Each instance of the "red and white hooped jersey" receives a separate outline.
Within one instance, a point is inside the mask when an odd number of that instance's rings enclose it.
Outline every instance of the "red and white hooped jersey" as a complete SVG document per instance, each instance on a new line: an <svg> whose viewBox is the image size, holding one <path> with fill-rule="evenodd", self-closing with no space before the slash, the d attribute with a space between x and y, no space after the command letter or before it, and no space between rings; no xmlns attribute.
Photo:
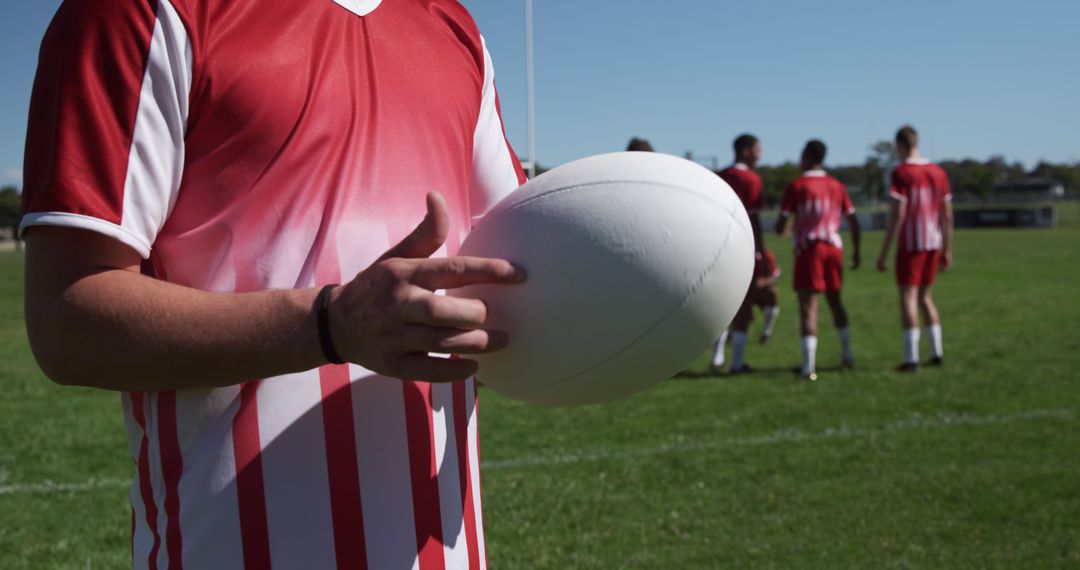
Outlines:
<svg viewBox="0 0 1080 570"><path fill-rule="evenodd" d="M813 241L823 241L842 248L843 244L840 232L842 216L850 215L856 212L845 186L838 180L828 175L822 170L809 170L787 185L783 195L781 209L781 216L795 215L793 233L795 252L801 252Z"/></svg>
<svg viewBox="0 0 1080 570"><path fill-rule="evenodd" d="M426 192L437 189L445 196L453 218L443 255L454 253L474 221L525 179L503 133L490 57L470 15L453 0L311 0L303 2L256 2L249 0L65 0L45 37L31 106L25 173L23 228L52 224L96 231L125 243L145 257L144 270L158 279L209 291L234 292L310 287L349 280L410 231L424 216ZM357 366L344 364L217 389L130 393L122 397L134 470L132 560L136 568L483 568L486 564L481 510L475 382L436 385L383 378Z"/></svg>
<svg viewBox="0 0 1080 570"><path fill-rule="evenodd" d="M904 251L913 252L938 250L943 246L941 226L941 215L944 203L953 199L947 174L938 166L925 159L909 159L895 169L891 176L890 197L906 204L905 216L901 225L898 238L898 247Z"/></svg>
<svg viewBox="0 0 1080 570"><path fill-rule="evenodd" d="M759 212L763 207L762 181L760 176L745 164L738 162L719 172L719 176L731 186L748 212L753 213Z"/></svg>

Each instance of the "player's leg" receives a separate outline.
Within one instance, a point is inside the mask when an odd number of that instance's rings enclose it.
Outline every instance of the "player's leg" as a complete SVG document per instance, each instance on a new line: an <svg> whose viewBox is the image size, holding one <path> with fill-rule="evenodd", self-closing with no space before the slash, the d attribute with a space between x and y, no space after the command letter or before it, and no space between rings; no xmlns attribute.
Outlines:
<svg viewBox="0 0 1080 570"><path fill-rule="evenodd" d="M759 300L762 310L764 324L760 341L763 344L767 343L772 337L780 310L778 303L778 289L774 280L773 282L759 289L760 293Z"/></svg>
<svg viewBox="0 0 1080 570"><path fill-rule="evenodd" d="M800 289L798 294L800 309L800 324L802 359L801 375L812 380L816 380L817 321L818 307L818 295L814 290Z"/></svg>
<svg viewBox="0 0 1080 570"><path fill-rule="evenodd" d="M817 253L818 244L813 244L810 248L798 254L796 260L795 277L795 286L798 295L800 314L800 328L802 355L802 365L800 371L803 377L812 380L816 380L817 321L818 309L818 292L824 290L824 282L823 265Z"/></svg>
<svg viewBox="0 0 1080 570"><path fill-rule="evenodd" d="M850 330L848 316L842 302L840 290L826 291L825 296L833 316L833 321L840 340L842 351L842 362L844 367L853 367L855 361L851 347Z"/></svg>
<svg viewBox="0 0 1080 570"><path fill-rule="evenodd" d="M923 266L921 260L922 254L918 252L906 252L901 249L897 251L896 266L896 276L900 300L900 311L904 360L896 369L901 372L913 372L917 370L920 335L918 324L918 285L922 278Z"/></svg>
<svg viewBox="0 0 1080 570"><path fill-rule="evenodd" d="M843 258L843 251L839 248L830 246L828 255L825 260L825 295L833 317L833 322L838 334L841 343L842 353L842 364L846 367L853 367L855 361L851 347L851 339L848 316L841 299Z"/></svg>
<svg viewBox="0 0 1080 570"><path fill-rule="evenodd" d="M917 370L919 351L920 332L918 326L918 306L919 290L917 286L903 285L899 287L900 297L901 320L903 335L904 361L896 370L903 372L911 372Z"/></svg>
<svg viewBox="0 0 1080 570"><path fill-rule="evenodd" d="M931 354L930 365L939 366L943 363L943 349L942 332L939 315L931 294L931 286L919 287L917 296L919 308L930 344Z"/></svg>
<svg viewBox="0 0 1080 570"><path fill-rule="evenodd" d="M931 294L931 288L936 278L937 269L940 262L940 249L927 253L923 266L923 274L918 293L919 308L930 344L931 350L931 357L927 364L940 367L943 363L943 350L942 331L939 314Z"/></svg>
<svg viewBox="0 0 1080 570"><path fill-rule="evenodd" d="M740 308L732 322L731 330L732 355L730 373L750 372L750 368L745 362L745 352L748 340L748 331L752 318L752 312L757 288L752 283Z"/></svg>
<svg viewBox="0 0 1080 570"><path fill-rule="evenodd" d="M729 333L729 329L725 328L721 333L714 345L712 363L712 372L718 372L725 364L725 351Z"/></svg>

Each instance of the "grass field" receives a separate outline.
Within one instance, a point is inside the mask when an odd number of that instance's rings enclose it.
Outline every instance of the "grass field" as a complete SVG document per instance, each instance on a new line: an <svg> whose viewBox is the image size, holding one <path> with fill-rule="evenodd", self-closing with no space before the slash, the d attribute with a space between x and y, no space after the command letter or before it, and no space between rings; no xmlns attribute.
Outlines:
<svg viewBox="0 0 1080 570"><path fill-rule="evenodd" d="M1062 212L1060 229L1025 231L964 231L957 234L955 269L941 279L936 295L944 321L947 367L906 376L891 372L901 357L895 292L891 276L872 269L881 234L867 234L863 269L847 273L846 293L859 367L837 372L838 344L830 326L823 322L819 352L820 381L797 382L789 370L798 363L796 307L789 285L789 247L769 238L786 272L780 320L772 345L750 347L747 360L763 371L736 378L707 376L705 354L683 375L630 400L584 409L540 409L509 401L485 390L481 405L485 523L492 568L1080 568L1080 208L1070 203ZM117 398L111 394L53 387L36 369L26 344L21 311L21 256L2 253L0 265L0 569L108 568L129 566L129 510L123 481L131 475Z"/></svg>

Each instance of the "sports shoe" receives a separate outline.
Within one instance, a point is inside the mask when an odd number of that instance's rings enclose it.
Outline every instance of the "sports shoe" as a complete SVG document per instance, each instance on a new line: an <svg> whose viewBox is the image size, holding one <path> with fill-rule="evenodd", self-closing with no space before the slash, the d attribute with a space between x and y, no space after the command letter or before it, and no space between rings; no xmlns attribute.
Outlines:
<svg viewBox="0 0 1080 570"><path fill-rule="evenodd" d="M926 364L926 366L935 367L939 367L943 366L943 357L939 356L933 356Z"/></svg>
<svg viewBox="0 0 1080 570"><path fill-rule="evenodd" d="M818 378L818 376L816 372L811 372L808 374L800 374L800 377L805 380L812 382L815 382Z"/></svg>
<svg viewBox="0 0 1080 570"><path fill-rule="evenodd" d="M896 372L905 373L912 373L918 371L918 364L916 363L906 362L896 367Z"/></svg>
<svg viewBox="0 0 1080 570"><path fill-rule="evenodd" d="M739 369L732 368L729 373L731 375L738 375L743 374L752 373L756 371L753 367L746 363L744 363L742 367L738 368Z"/></svg>
<svg viewBox="0 0 1080 570"><path fill-rule="evenodd" d="M842 368L847 369L853 369L855 366L855 358L849 359L843 359L841 364Z"/></svg>
<svg viewBox="0 0 1080 570"><path fill-rule="evenodd" d="M773 335L763 332L760 337L760 344L764 345L769 343Z"/></svg>

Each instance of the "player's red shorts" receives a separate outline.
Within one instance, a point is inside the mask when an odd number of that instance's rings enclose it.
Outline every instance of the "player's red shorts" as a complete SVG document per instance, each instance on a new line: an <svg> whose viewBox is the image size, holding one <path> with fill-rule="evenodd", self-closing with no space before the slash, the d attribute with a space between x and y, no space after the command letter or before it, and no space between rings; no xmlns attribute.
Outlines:
<svg viewBox="0 0 1080 570"><path fill-rule="evenodd" d="M815 240L796 256L794 280L794 289L799 290L809 290L817 292L832 291L840 291L842 283L842 276L843 254L842 249L830 243Z"/></svg>
<svg viewBox="0 0 1080 570"><path fill-rule="evenodd" d="M899 286L929 286L933 284L936 278L941 252L937 250L914 252L908 252L901 250L897 254L896 271L896 278Z"/></svg>

